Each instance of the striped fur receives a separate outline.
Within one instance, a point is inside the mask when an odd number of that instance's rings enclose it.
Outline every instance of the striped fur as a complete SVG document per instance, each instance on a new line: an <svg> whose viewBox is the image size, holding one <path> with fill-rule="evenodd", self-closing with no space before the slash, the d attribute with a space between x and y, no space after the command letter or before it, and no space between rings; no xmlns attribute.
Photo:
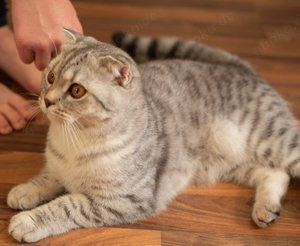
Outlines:
<svg viewBox="0 0 300 246"><path fill-rule="evenodd" d="M285 194L291 177L300 177L300 141L297 124L281 96L265 81L259 77L249 64L239 58L224 51L212 48L199 43L171 38L154 39L122 34L114 35L114 42L126 52L115 47L75 33L65 29L64 37L65 41L61 54L52 60L44 72L40 105L51 121L47 141L45 169L35 178L12 189L8 197L8 205L13 208L25 210L12 218L9 229L14 238L23 242L34 242L46 237L66 232L73 229L115 225L135 222L162 211L177 193L190 184L212 184L218 181L232 181L256 188L255 202L252 215L254 221L261 228L275 222L279 216L281 200ZM70 97L70 86L74 83L81 84L88 91L81 99ZM48 71L53 71L56 80L52 85L47 82ZM44 97L54 102L52 106L45 108Z"/></svg>

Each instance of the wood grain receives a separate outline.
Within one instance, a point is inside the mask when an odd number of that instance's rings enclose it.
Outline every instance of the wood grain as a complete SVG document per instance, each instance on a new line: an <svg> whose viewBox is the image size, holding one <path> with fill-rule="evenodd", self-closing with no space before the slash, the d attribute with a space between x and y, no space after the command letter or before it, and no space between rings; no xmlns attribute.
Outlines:
<svg viewBox="0 0 300 246"><path fill-rule="evenodd" d="M163 231L161 237L162 235L162 241L164 246L179 246L187 245L185 246L202 245L212 245L216 246L223 245L247 246L251 245L262 246L295 246L300 244L300 239L298 238L283 237L271 236L248 236L237 234L230 234L208 233L191 233L187 232Z"/></svg>
<svg viewBox="0 0 300 246"><path fill-rule="evenodd" d="M124 229L118 228L94 228L92 229L84 229L72 231L66 234L59 235L54 238L47 238L39 242L30 244L30 245L35 246L44 246L63 245L68 246L92 245L98 246L102 245L109 246L113 246L117 245L122 246L138 246L142 245L157 246L161 246L161 232L153 230L149 231L149 230ZM1 246L8 245L12 246L15 245L21 245L8 235L8 227L9 223L5 221L0 221L0 238Z"/></svg>
<svg viewBox="0 0 300 246"><path fill-rule="evenodd" d="M160 214L156 217L148 219L130 226L130 228L151 229L159 229L165 231L174 231L197 232L229 234L249 235L265 236L298 237L300 229L300 216L299 211L300 207L299 188L299 184L296 185L297 189L290 189L285 199L282 204L281 216L274 226L262 229L258 228L251 219L251 214L253 202L254 191L251 189L246 189L240 186L230 184L230 189L227 184L222 183L213 188L202 188L187 189L180 194L170 205L168 209ZM127 225L123 227L129 228Z"/></svg>
<svg viewBox="0 0 300 246"><path fill-rule="evenodd" d="M27 126L21 131L14 132L14 134L9 135L1 136L0 147L1 150L22 151L33 152L43 152L45 148L46 136L47 131L48 127L43 125L31 124Z"/></svg>
<svg viewBox="0 0 300 246"><path fill-rule="evenodd" d="M296 117L300 119L300 0L231 0L227 1L213 0L130 0L125 2L120 0L109 1L103 0L72 0L86 34L94 37L101 41L111 43L112 33L116 31L127 31L135 34L155 37L172 36L196 40L215 47L219 47L236 54L247 60L257 71L266 80L286 99ZM282 206L281 216L276 224L264 229L257 228L251 218L254 190L249 188L229 183L220 183L210 187L190 187L181 192L170 204L168 209L156 216L131 225L123 225L114 227L76 230L62 235L46 239L31 245L229 245L300 245L300 182L292 181ZM7 232L9 219L18 212L7 207L6 198L9 190L17 184L22 183L39 173L44 164L44 157L42 153L45 147L46 135L48 124L42 115L25 129L7 136L0 136L0 245L19 245ZM21 93L25 91L0 71L0 81L17 93Z"/></svg>

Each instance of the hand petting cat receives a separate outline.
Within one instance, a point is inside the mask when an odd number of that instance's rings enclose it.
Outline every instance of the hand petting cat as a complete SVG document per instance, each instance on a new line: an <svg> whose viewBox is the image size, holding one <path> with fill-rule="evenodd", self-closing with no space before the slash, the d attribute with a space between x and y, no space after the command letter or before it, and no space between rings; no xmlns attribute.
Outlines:
<svg viewBox="0 0 300 246"><path fill-rule="evenodd" d="M39 70L43 71L52 58L56 56L62 43L61 35L63 28L69 28L76 31L76 32L83 33L83 31L75 10L73 6L69 0L54 0L48 1L32 0L26 1L12 0L12 17L13 21L16 45L21 59L24 63L29 64L33 62Z"/></svg>
<svg viewBox="0 0 300 246"><path fill-rule="evenodd" d="M62 42L60 35L64 27L71 28L82 34L82 27L77 17L75 9L69 0L45 0L41 1L37 0L19 1L12 0L11 9L14 30L14 34L7 25L0 26L0 69L6 73L25 89L29 92L39 95L41 90L41 72L53 58L59 53ZM0 82L0 135L8 134L15 130L21 130L25 125L25 121L33 115L28 102L24 99L11 91ZM5 4L0 0L1 7Z"/></svg>

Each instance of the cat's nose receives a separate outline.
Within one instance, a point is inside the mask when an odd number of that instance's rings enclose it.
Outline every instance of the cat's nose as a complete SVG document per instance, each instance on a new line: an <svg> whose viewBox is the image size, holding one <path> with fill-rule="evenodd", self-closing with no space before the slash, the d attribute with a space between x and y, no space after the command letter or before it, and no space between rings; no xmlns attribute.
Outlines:
<svg viewBox="0 0 300 246"><path fill-rule="evenodd" d="M46 97L44 100L46 108L47 108L50 106L55 104L48 99Z"/></svg>

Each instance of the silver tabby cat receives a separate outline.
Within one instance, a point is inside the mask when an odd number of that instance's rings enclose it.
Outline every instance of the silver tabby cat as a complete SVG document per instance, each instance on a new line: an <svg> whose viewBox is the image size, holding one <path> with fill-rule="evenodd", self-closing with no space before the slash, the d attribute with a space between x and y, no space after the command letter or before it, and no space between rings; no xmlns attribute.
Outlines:
<svg viewBox="0 0 300 246"><path fill-rule="evenodd" d="M68 30L63 31L64 44L59 55L49 63L43 74L41 95L39 99L40 107L51 121L47 139L46 164L42 172L27 183L18 185L10 191L7 202L11 208L24 210L11 219L9 233L17 240L23 242L34 242L49 236L60 234L78 228L87 228L132 223L154 215L163 210L175 195L189 184L207 185L220 181L230 181L256 188L256 193L252 216L255 223L260 227L265 227L277 221L280 211L280 202L286 193L290 178L300 178L300 140L297 124L282 97L245 62L227 52L190 41L186 42L170 38L156 39L135 37L131 35L118 34L114 36L115 43L124 50ZM128 53L139 63L146 62L137 66Z"/></svg>

